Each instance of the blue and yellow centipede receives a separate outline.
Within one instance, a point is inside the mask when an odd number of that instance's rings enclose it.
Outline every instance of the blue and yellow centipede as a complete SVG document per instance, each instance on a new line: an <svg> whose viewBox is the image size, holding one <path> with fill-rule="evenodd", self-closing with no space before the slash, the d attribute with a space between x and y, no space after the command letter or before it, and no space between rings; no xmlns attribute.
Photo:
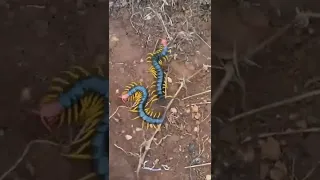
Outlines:
<svg viewBox="0 0 320 180"><path fill-rule="evenodd" d="M48 103L57 100L66 109L61 114L59 126L67 119L69 126L72 120L83 125L76 141L73 142L72 146L83 144L75 152L63 155L71 158L82 159L92 159L95 173L91 173L78 180L85 180L97 175L101 180L107 180L109 175L108 149L109 123L109 110L108 89L109 91L108 80L104 76L100 68L97 75L92 75L87 71L80 67L74 67L69 71L65 71L62 73L68 76L64 78L57 77L52 80L53 84L49 89L49 93L43 98L42 103ZM85 149L90 146L91 144L91 154L84 154ZM70 79L76 82L71 82L65 79Z"/></svg>
<svg viewBox="0 0 320 180"><path fill-rule="evenodd" d="M144 87L141 83L136 83L134 82L126 86L124 93L123 91L123 95L127 95L129 99L129 101L131 101L134 103L130 110L132 112L139 113L137 114L139 115L132 120L140 118L143 120L142 122L142 126L143 128L145 123L146 123L146 127L157 128L159 128L162 123L163 123L164 119L165 118L161 116L161 113L152 111L151 108L152 103L154 102L153 99L156 96L152 96L152 92L149 91L148 88Z"/></svg>
<svg viewBox="0 0 320 180"><path fill-rule="evenodd" d="M166 74L162 68L163 63L166 61L167 61L168 47L166 46L161 46L158 50L153 53L149 53L146 60L148 61L146 62L151 62L152 65L149 70L152 74L155 79L156 79L153 83L151 87L155 87L156 89L156 94L159 100L160 99L164 99L166 94L167 84L167 82L165 78Z"/></svg>

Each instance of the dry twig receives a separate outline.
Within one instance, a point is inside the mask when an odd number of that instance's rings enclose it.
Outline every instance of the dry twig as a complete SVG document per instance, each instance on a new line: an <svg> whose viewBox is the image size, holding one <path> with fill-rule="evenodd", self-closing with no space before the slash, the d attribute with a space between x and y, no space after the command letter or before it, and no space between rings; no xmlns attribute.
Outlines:
<svg viewBox="0 0 320 180"><path fill-rule="evenodd" d="M249 111L239 114L229 119L230 122L232 122L250 115L252 115L259 112L273 108L281 106L292 103L303 100L304 99L315 96L320 95L320 90L313 90L315 91L308 92L301 95L296 96L280 101L270 104L263 106L259 108L253 109Z"/></svg>
<svg viewBox="0 0 320 180"><path fill-rule="evenodd" d="M118 106L115 111L114 114L113 112L111 116L109 116L109 120L110 119L116 114L120 107L121 108L129 108L126 106Z"/></svg>
<svg viewBox="0 0 320 180"><path fill-rule="evenodd" d="M268 38L264 41L259 44L254 50L248 52L242 59L242 61L248 62L250 58L263 49L268 45L272 43L281 36L290 28L292 27L294 21L292 22L291 22L282 28L278 30L275 34ZM233 62L230 62L225 65L225 69L226 73L218 88L214 94L212 100L213 104L212 102L213 106L221 95L224 91L224 89L226 86L231 80L234 75L235 71L234 67L233 66ZM234 55L237 52L233 52ZM234 49L233 51L235 51L235 46Z"/></svg>
<svg viewBox="0 0 320 180"><path fill-rule="evenodd" d="M37 144L46 144L56 146L60 146L60 144L57 144L57 143L46 140L32 140L32 141L28 143L24 150L22 154L14 164L5 172L0 176L0 180L4 180L6 176L10 174L12 171L16 169L18 165L22 162L24 158L27 154L32 146L32 145Z"/></svg>
<svg viewBox="0 0 320 180"><path fill-rule="evenodd" d="M263 133L258 135L258 138L265 138L273 136L289 135L296 134L305 133L316 132L320 132L320 128L310 128L306 129L292 130L290 130L283 132L277 132ZM253 138L250 136L246 137L241 143L245 143L251 141Z"/></svg>
<svg viewBox="0 0 320 180"><path fill-rule="evenodd" d="M210 163L203 163L205 164L201 164L189 166L183 167L186 169L188 169L193 168L207 166L212 164Z"/></svg>
<svg viewBox="0 0 320 180"><path fill-rule="evenodd" d="M320 163L320 162L316 162L318 163L311 169L310 169L302 180L306 180L310 178L316 169L319 167Z"/></svg>

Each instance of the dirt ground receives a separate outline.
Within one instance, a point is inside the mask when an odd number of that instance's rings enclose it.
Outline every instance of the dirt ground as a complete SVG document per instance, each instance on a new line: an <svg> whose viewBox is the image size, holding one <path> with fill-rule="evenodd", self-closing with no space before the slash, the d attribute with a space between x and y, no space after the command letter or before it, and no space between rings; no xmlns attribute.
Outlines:
<svg viewBox="0 0 320 180"><path fill-rule="evenodd" d="M320 8L316 5L316 1L304 1L256 0L236 1L228 0L226 1L216 1L212 4L213 40L213 62L214 67L213 76L213 91L217 90L220 83L225 73L223 69L219 69L221 59L230 59L223 62L232 62L234 41L236 43L238 60L242 60L239 65L240 78L244 81L239 81L235 78L227 85L222 95L214 106L213 112L212 131L213 177L222 180L258 179L273 180L314 180L319 179L320 171L318 167L320 158L319 131L320 116L319 112L319 99L317 91L311 96L307 92L318 89L319 66L318 54L320 23L319 19L312 18L302 21L295 21L295 25L289 28L270 44L264 45L250 60L259 66L251 65L243 61L243 57L248 56L261 43L292 22L296 16L296 8L304 11L309 10L316 13L320 12ZM301 94L306 94L300 102L294 99L283 106L276 105L272 108L236 119L231 123L227 121L238 114ZM239 84L245 85L243 90Z"/></svg>
<svg viewBox="0 0 320 180"><path fill-rule="evenodd" d="M165 180L205 179L206 175L210 175L210 166L205 166L193 169L185 169L186 166L209 163L211 159L210 145L211 141L210 130L210 104L211 74L206 65L211 65L210 57L211 49L210 45L211 31L210 21L205 16L210 16L207 11L201 18L196 8L202 8L200 3L190 4L186 3L165 5L163 11L160 4L150 4L142 2L133 6L122 4L112 3L109 21L109 60L110 86L110 114L114 114L110 120L110 164L110 178L118 179L126 174L127 179L134 179L139 160L139 148L144 139L149 139L155 129L141 129L141 119L131 121L136 115L123 108L116 109L120 106L130 106L130 104L123 104L119 97L128 83L142 81L146 87L153 81L151 73L147 72L150 65L145 60L147 53L154 51L158 38L167 38L172 51L169 58L170 62L165 64L169 69L169 81L168 95L174 95L180 85L179 79L187 78L198 71L190 81L186 83L186 89L182 89L168 112L165 124L155 138L145 159L147 167L152 167L153 162L157 162L155 169L167 165L169 169L156 172L141 168L140 173L140 179L149 180ZM207 93L184 100L183 98L206 91ZM158 105L166 106L170 99L163 103L157 102ZM159 111L163 112L164 108L159 107ZM170 25L169 16L173 24ZM167 28L167 35L163 25ZM159 21L159 15L163 22ZM200 39L197 34L203 39Z"/></svg>
<svg viewBox="0 0 320 180"><path fill-rule="evenodd" d="M0 67L2 88L0 100L3 105L0 112L1 116L0 123L0 176L19 158L27 143L34 139L47 139L49 135L41 123L38 116L31 113L31 109L37 109L39 98L44 95L50 78L56 75L62 70L67 70L71 65L78 64L85 67L90 67L95 63L106 64L107 36L108 21L104 17L108 17L108 3L102 1L96 2L78 1L78 3L70 0L60 1L26 0L22 1L16 0L9 1L4 0L0 2L0 32L1 46L0 58L4 61ZM29 153L17 168L4 179L9 180L70 180L79 178L91 171L90 163L86 161L76 161L68 160L60 156L58 148L48 145L33 145Z"/></svg>

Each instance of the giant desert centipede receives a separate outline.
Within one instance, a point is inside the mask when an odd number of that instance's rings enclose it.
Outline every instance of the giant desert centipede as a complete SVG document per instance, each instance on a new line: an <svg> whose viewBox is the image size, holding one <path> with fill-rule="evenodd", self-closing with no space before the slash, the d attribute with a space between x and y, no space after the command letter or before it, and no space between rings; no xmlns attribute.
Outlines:
<svg viewBox="0 0 320 180"><path fill-rule="evenodd" d="M108 144L108 125L109 121L108 116L109 112L108 89L108 80L103 75L101 71L95 76L92 75L87 71L80 67L73 67L71 71L64 71L63 73L67 75L76 83L72 83L62 78L53 78L53 84L50 88L49 94L42 99L42 110L40 111L41 117L46 117L61 114L59 126L63 123L66 117L69 125L70 125L72 119L79 120L83 119L83 129L85 132L83 136L76 142L74 144L86 141L76 152L65 156L72 158L87 159L92 158L93 162L95 173L91 173L80 180L88 179L96 175L97 175L104 180L108 179L108 150L107 152ZM92 156L83 154L80 153L91 144ZM77 71L82 74L76 74ZM45 125L46 122L42 119ZM93 135L92 139L89 138Z"/></svg>
<svg viewBox="0 0 320 180"><path fill-rule="evenodd" d="M140 118L143 120L142 123L142 128L146 122L146 124L147 129L150 125L151 128L157 128L158 125L161 125L164 119L160 114L159 112L155 112L151 110L151 106L153 102L153 98L155 98L156 97L151 94L153 93L147 90L149 89L143 86L142 87L142 83L137 83L133 82L127 86L121 97L123 101L128 100L133 102L134 103L130 111L138 113L138 114L139 115L132 120ZM149 96L153 96L149 99L149 102L148 100Z"/></svg>
<svg viewBox="0 0 320 180"><path fill-rule="evenodd" d="M159 99L161 99L165 98L167 86L167 82L165 78L165 74L166 75L162 68L162 66L163 62L167 61L167 57L168 51L167 43L164 39L162 42L163 47L162 45L158 50L153 53L149 53L146 60L148 61L146 62L151 62L152 65L149 70L152 74L153 76L156 80L152 83L151 87L155 87L156 89L156 94Z"/></svg>

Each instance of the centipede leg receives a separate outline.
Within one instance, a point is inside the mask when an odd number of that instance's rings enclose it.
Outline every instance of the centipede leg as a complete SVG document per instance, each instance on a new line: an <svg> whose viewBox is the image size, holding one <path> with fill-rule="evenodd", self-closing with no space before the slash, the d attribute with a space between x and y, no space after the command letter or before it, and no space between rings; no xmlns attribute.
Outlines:
<svg viewBox="0 0 320 180"><path fill-rule="evenodd" d="M51 94L46 96L41 100L41 104L45 104L50 102L58 98L59 95L57 94Z"/></svg>
<svg viewBox="0 0 320 180"><path fill-rule="evenodd" d="M148 71L154 76L155 79L157 77L157 73L154 67L150 67Z"/></svg>
<svg viewBox="0 0 320 180"><path fill-rule="evenodd" d="M142 128L143 130L145 123L146 125L146 129L150 128L149 127L149 123L148 123L144 121L142 121Z"/></svg>
<svg viewBox="0 0 320 180"><path fill-rule="evenodd" d="M132 108L134 109L130 109L129 111L135 113L139 112L138 111L137 108Z"/></svg>
<svg viewBox="0 0 320 180"><path fill-rule="evenodd" d="M141 117L139 116L136 117L131 120L135 120Z"/></svg>
<svg viewBox="0 0 320 180"><path fill-rule="evenodd" d="M96 68L98 68L98 75L103 76L104 76L104 74L101 67L100 66Z"/></svg>
<svg viewBox="0 0 320 180"><path fill-rule="evenodd" d="M57 77L56 77L52 79L52 82L60 83L65 85L69 85L70 83L67 81L61 78Z"/></svg>
<svg viewBox="0 0 320 180"><path fill-rule="evenodd" d="M155 125L155 129L159 131L161 130L161 124L157 124L159 125Z"/></svg>
<svg viewBox="0 0 320 180"><path fill-rule="evenodd" d="M89 174L77 180L87 180L92 178L96 176L96 174L94 173L89 173Z"/></svg>
<svg viewBox="0 0 320 180"><path fill-rule="evenodd" d="M80 76L72 72L68 71L63 71L60 73L63 73L68 75L74 79L78 79L79 77Z"/></svg>
<svg viewBox="0 0 320 180"><path fill-rule="evenodd" d="M73 70L77 70L84 74L85 76L89 76L89 72L82 68L83 67L78 66L74 66L70 68Z"/></svg>

